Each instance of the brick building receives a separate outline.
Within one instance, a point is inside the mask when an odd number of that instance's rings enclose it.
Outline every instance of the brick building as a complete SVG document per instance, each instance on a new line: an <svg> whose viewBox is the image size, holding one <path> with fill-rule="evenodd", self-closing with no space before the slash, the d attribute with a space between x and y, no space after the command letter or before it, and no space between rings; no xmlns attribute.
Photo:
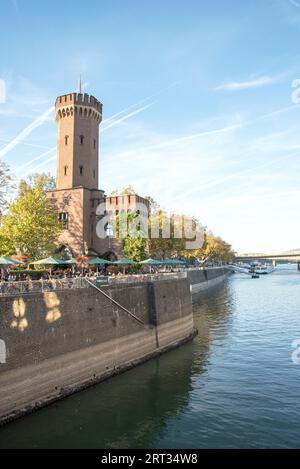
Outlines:
<svg viewBox="0 0 300 469"><path fill-rule="evenodd" d="M94 97L87 94L77 93L71 93L57 97L55 105L55 117L58 127L58 144L56 190L48 192L48 199L54 207L63 223L64 229L58 240L61 247L69 250L73 256L86 255L97 255L111 259L119 257L121 253L121 241L108 230L104 237L98 237L96 230L97 223L101 217L97 209L101 203L103 208L102 215L110 215L111 218L122 213L135 212L141 203L149 210L149 202L136 194L131 194L120 196L106 197L104 191L99 189L98 185L99 169L99 126L102 120L102 104Z"/></svg>

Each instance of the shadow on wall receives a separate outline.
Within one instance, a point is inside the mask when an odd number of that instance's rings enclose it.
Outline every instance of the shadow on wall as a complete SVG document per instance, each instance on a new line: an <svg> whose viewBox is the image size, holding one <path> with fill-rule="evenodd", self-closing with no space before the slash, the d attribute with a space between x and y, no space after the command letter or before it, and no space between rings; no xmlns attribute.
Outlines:
<svg viewBox="0 0 300 469"><path fill-rule="evenodd" d="M44 303L47 309L45 318L47 322L52 323L58 320L62 317L62 314L59 308L60 302L59 298L55 292L51 292L43 295L44 299Z"/></svg>
<svg viewBox="0 0 300 469"><path fill-rule="evenodd" d="M13 319L11 323L11 327L18 330L22 332L28 327L28 321L25 315L26 315L26 304L23 298L17 298L13 300L12 307Z"/></svg>
<svg viewBox="0 0 300 469"><path fill-rule="evenodd" d="M26 318L26 313L28 313L27 308L30 307L29 303L26 303L26 297L20 297L14 299L12 303L12 312L13 318L10 325L12 329L16 329L21 332L23 332L29 327L28 318L28 314ZM60 302L59 298L55 292L48 292L43 294L43 299L44 303L41 309L45 315L45 319L48 323L52 323L56 321L61 318L62 314L59 308Z"/></svg>

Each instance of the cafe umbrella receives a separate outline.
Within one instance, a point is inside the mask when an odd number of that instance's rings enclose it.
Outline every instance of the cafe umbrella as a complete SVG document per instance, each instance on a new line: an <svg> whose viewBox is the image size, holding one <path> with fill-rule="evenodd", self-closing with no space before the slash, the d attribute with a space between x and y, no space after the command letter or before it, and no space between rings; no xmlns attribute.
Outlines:
<svg viewBox="0 0 300 469"><path fill-rule="evenodd" d="M43 265L50 266L50 276L52 273L52 266L55 265L61 265L65 264L65 261L51 257L49 257L47 258L31 262L31 264L36 265Z"/></svg>
<svg viewBox="0 0 300 469"><path fill-rule="evenodd" d="M92 259L87 262L88 265L107 265L113 263L109 261L98 257L93 259Z"/></svg>
<svg viewBox="0 0 300 469"><path fill-rule="evenodd" d="M14 265L21 265L22 263L22 262L15 260L12 259L7 257L1 256L0 258L0 262L1 278L3 278L3 272L5 267L8 267Z"/></svg>
<svg viewBox="0 0 300 469"><path fill-rule="evenodd" d="M93 259L92 259L87 262L88 265L97 266L97 274L98 272L98 266L101 265L105 265L112 264L112 262L108 261L108 260L97 257Z"/></svg>
<svg viewBox="0 0 300 469"><path fill-rule="evenodd" d="M139 263L139 264L144 265L146 265L150 267L150 272L152 272L152 266L159 266L164 264L164 261L151 258L149 258L140 262Z"/></svg>
<svg viewBox="0 0 300 469"><path fill-rule="evenodd" d="M126 258L122 258L118 260L114 262L113 261L113 265L123 266L123 273L125 273L125 267L127 266L134 265L138 264L134 261Z"/></svg>

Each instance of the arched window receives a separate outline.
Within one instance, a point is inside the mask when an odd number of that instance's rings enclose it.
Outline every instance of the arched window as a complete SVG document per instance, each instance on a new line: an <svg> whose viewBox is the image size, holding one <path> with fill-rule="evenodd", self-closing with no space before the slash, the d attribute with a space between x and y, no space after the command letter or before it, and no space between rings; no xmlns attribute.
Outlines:
<svg viewBox="0 0 300 469"><path fill-rule="evenodd" d="M83 166L81 166L79 167L80 171L80 174L82 177L83 173Z"/></svg>
<svg viewBox="0 0 300 469"><path fill-rule="evenodd" d="M62 226L63 229L67 230L68 228L68 224L69 220L68 213L66 212L60 212L58 217L60 222L61 222Z"/></svg>
<svg viewBox="0 0 300 469"><path fill-rule="evenodd" d="M84 136L82 135L80 135L80 144L83 145L84 143Z"/></svg>
<svg viewBox="0 0 300 469"><path fill-rule="evenodd" d="M65 145L68 145L68 141L69 137L67 134L65 137Z"/></svg>

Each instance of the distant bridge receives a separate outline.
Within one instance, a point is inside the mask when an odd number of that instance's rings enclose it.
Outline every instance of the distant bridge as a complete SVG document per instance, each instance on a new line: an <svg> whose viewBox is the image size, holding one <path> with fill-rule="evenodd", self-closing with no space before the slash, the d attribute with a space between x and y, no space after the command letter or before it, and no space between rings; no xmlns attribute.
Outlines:
<svg viewBox="0 0 300 469"><path fill-rule="evenodd" d="M235 259L236 262L249 262L257 260L257 261L264 260L271 260L274 266L276 265L276 261L284 261L288 262L297 263L298 264L298 268L300 271L300 253L287 253L285 254L256 254L250 255L252 254L246 255L236 256Z"/></svg>

